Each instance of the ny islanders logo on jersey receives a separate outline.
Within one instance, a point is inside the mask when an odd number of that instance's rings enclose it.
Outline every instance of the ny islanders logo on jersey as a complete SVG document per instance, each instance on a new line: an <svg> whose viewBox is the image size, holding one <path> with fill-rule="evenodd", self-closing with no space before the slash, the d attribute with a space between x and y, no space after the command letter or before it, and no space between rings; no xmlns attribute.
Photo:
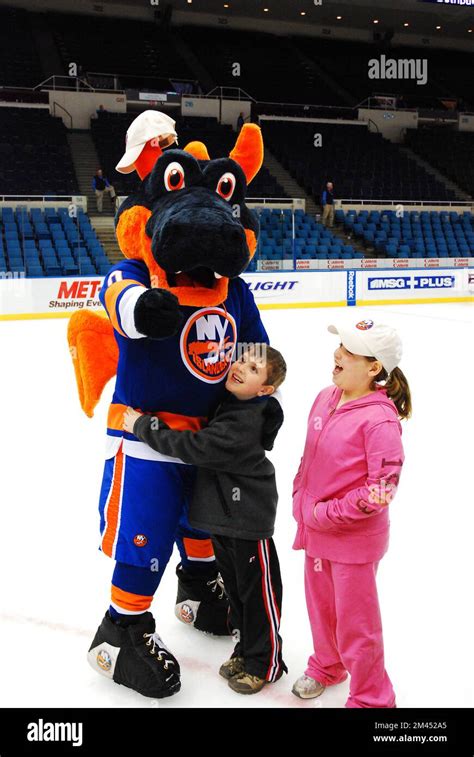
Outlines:
<svg viewBox="0 0 474 757"><path fill-rule="evenodd" d="M143 547L147 545L148 541L147 537L143 534L136 534L133 540L135 546L139 547Z"/></svg>
<svg viewBox="0 0 474 757"><path fill-rule="evenodd" d="M227 311L217 308L204 308L197 311L189 318L182 330L180 342L181 357L188 370L197 378L206 383L216 383L222 380L228 372L236 344L237 336L237 330L234 318Z"/></svg>

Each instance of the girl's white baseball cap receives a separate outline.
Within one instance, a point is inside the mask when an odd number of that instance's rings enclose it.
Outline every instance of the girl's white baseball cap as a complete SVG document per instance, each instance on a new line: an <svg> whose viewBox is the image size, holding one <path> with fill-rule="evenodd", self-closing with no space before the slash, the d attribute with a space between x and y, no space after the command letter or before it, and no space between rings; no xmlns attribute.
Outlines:
<svg viewBox="0 0 474 757"><path fill-rule="evenodd" d="M126 135L126 150L122 158L116 166L117 171L123 173L132 173L135 169L134 164L148 140L158 138L161 146L166 147L175 142L177 143L177 134L174 127L176 122L166 114L152 110L147 110L138 115L134 120L128 129Z"/></svg>
<svg viewBox="0 0 474 757"><path fill-rule="evenodd" d="M334 325L328 326L328 331L333 334L338 334L343 345L348 351L360 356L374 357L380 361L388 374L400 363L402 355L402 342L396 330L384 324L376 323L368 318L353 324L342 325L338 326Z"/></svg>

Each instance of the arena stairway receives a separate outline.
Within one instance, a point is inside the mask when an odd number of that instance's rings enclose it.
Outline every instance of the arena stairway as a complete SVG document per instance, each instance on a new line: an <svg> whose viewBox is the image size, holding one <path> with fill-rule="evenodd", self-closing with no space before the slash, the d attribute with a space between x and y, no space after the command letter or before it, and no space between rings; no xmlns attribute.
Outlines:
<svg viewBox="0 0 474 757"><path fill-rule="evenodd" d="M95 231L99 240L113 266L124 257L119 247L115 234L114 221L114 216L104 214L91 216L90 217L91 224Z"/></svg>
<svg viewBox="0 0 474 757"><path fill-rule="evenodd" d="M87 208L88 214L92 217L97 214L97 207L95 194L92 185L92 180L100 164L99 158L89 130L77 130L68 132L67 138L70 148L74 167L79 187L80 194L87 197ZM106 216L113 217L115 210L108 194L105 194L103 200L103 208L102 215Z"/></svg>
<svg viewBox="0 0 474 757"><path fill-rule="evenodd" d="M315 218L316 214L320 212L319 208L314 201L292 177L289 172L285 169L268 148L269 147L265 146L264 157L264 161L263 165L267 168L270 173L283 188L289 198L301 198L305 199L306 205L306 213ZM251 190L248 193L250 197Z"/></svg>

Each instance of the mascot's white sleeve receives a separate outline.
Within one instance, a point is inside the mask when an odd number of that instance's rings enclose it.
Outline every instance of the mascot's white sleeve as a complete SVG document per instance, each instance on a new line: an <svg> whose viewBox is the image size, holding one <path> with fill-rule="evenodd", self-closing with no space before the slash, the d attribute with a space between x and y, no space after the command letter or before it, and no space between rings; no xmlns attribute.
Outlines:
<svg viewBox="0 0 474 757"><path fill-rule="evenodd" d="M138 298L150 287L149 274L145 265L138 261L125 261L114 268L107 274L100 292L99 297L115 330L124 337L134 339L146 337L136 329L134 317L135 308Z"/></svg>

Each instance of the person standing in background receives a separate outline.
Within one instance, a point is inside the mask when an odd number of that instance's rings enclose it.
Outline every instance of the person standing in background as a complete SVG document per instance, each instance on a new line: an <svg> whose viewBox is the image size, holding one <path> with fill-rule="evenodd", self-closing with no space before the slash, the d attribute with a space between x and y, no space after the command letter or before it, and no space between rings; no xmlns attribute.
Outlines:
<svg viewBox="0 0 474 757"><path fill-rule="evenodd" d="M334 184L330 181L326 183L326 187L322 193L321 204L323 208L322 223L327 226L333 227L334 223Z"/></svg>
<svg viewBox="0 0 474 757"><path fill-rule="evenodd" d="M108 192L112 201L115 203L116 195L114 187L110 183L107 177L104 176L101 168L99 168L93 178L92 182L92 186L95 192L97 200L97 210L100 214L103 208L103 198L104 192Z"/></svg>

